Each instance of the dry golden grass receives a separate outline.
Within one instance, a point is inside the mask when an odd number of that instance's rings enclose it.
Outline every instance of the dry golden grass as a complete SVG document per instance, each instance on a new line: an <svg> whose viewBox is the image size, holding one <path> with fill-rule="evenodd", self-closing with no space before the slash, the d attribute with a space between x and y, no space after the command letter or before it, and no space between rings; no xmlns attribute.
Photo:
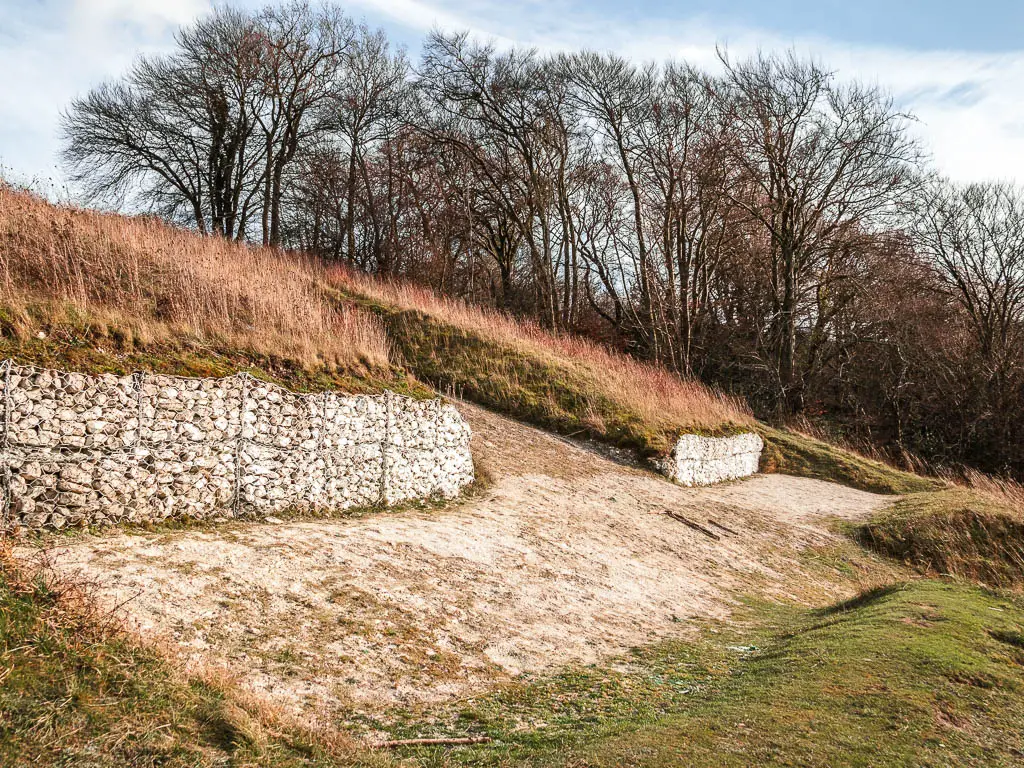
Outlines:
<svg viewBox="0 0 1024 768"><path fill-rule="evenodd" d="M961 483L977 493L985 497L993 503L1015 512L1024 521L1024 486L1011 479L998 477L969 469L964 476Z"/></svg>
<svg viewBox="0 0 1024 768"><path fill-rule="evenodd" d="M69 305L84 315L122 324L140 338L158 340L175 336L187 336L252 351L296 359L308 365L388 365L386 334L377 319L368 313L339 308L322 293L323 266L299 255L254 248L174 228L151 217L126 217L55 205L0 183L0 300L13 315L17 331L34 334L39 323L28 321L27 305L50 304L57 316Z"/></svg>
<svg viewBox="0 0 1024 768"><path fill-rule="evenodd" d="M580 336L552 334L534 322L443 296L411 284L382 280L339 267L328 270L328 279L345 291L361 295L379 303L404 310L416 310L449 325L505 347L521 355L571 368L587 379L594 390L612 401L625 404L649 426L671 432L681 426L716 430L726 426L753 426L754 419L744 400L719 392L696 381L684 379L662 367L644 363Z"/></svg>
<svg viewBox="0 0 1024 768"><path fill-rule="evenodd" d="M56 330L74 314L146 343L184 338L221 349L297 360L307 367L387 367L391 349L384 325L376 314L338 299L336 287L401 311L421 312L454 329L491 343L493 356L474 369L473 375L498 381L528 368L535 379L511 381L507 410L520 417L553 426L569 408L568 428L580 424L599 437L622 431L662 436L652 441L661 450L681 431L718 431L753 425L752 415L742 401L577 336L554 335L531 322L449 299L412 285L380 280L322 263L305 255L251 247L173 227L151 217L130 217L55 205L0 183L0 309L18 338L30 339L49 325ZM550 387L542 380L549 369L567 382ZM411 371L440 386L440 382L413 366ZM466 371L452 371L455 382Z"/></svg>

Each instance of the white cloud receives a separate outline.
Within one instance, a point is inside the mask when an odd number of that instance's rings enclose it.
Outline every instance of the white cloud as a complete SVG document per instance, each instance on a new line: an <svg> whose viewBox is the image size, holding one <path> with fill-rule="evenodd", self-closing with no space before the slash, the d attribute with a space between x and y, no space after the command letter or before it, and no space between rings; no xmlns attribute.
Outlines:
<svg viewBox="0 0 1024 768"><path fill-rule="evenodd" d="M58 124L60 111L75 97L99 81L122 73L139 53L163 49L170 44L174 30L209 8L209 0L53 0L34 7L0 8L0 71L9 73L0 89L0 166L20 180L61 180L57 165L59 147Z"/></svg>
<svg viewBox="0 0 1024 768"><path fill-rule="evenodd" d="M143 37L156 38L164 37L167 31L189 21L209 8L208 0L72 0L68 15L69 21L77 28L105 34L112 30L128 26L135 27Z"/></svg>
<svg viewBox="0 0 1024 768"><path fill-rule="evenodd" d="M549 51L583 48L615 51L642 61L680 58L705 67L716 66L715 44L726 44L733 55L791 47L817 56L842 75L877 82L893 91L901 105L918 115L920 130L941 170L958 179L1014 178L1024 182L1024 52L994 55L943 50L926 52L846 44L822 38L788 38L751 29L725 26L699 17L687 19L606 17L572 0L533 0L502 4L489 0L351 0L349 10L414 40L434 26L449 30L466 30L502 45L523 44ZM24 176L49 175L55 167L58 147L57 123L60 110L73 98L98 81L122 73L138 53L168 47L174 29L209 9L212 0L48 0L32 12L0 6L0 71L11 73L0 87L0 162ZM247 6L261 5L264 0L243 0Z"/></svg>
<svg viewBox="0 0 1024 768"><path fill-rule="evenodd" d="M445 28L463 28L504 45L511 41L545 50L566 50L584 48L614 51L639 61L684 59L709 69L717 65L716 45L725 45L733 56L792 47L817 57L843 76L880 84L893 92L901 107L914 113L919 121L917 128L941 171L959 180L1016 179L1024 183L1024 51L1008 54L989 54L939 50L926 52L848 44L821 38L788 38L751 29L717 25L702 17L680 20L665 18L637 19L629 23L590 14L582 7L556 1L521 4L457 4L461 11L458 23L442 24ZM434 20L448 18L451 3L423 0L359 0L360 7L376 10L425 31ZM406 15L398 9L414 3L417 13Z"/></svg>
<svg viewBox="0 0 1024 768"><path fill-rule="evenodd" d="M449 11L422 0L354 0L350 5L355 9L369 10L379 17L381 23L386 21L419 31L429 30L435 27L446 29L466 29L478 33L483 31L459 13Z"/></svg>

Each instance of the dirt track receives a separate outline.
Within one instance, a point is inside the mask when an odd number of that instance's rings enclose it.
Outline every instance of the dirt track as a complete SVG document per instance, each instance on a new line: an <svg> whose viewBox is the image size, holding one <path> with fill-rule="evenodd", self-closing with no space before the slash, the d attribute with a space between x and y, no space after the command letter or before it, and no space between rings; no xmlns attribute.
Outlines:
<svg viewBox="0 0 1024 768"><path fill-rule="evenodd" d="M576 661L591 662L644 643L686 632L691 619L725 617L738 595L754 593L815 603L848 593L849 580L826 581L800 552L832 541L822 516L862 517L887 499L819 481L772 475L705 489L686 489L471 406L463 408L475 431L475 455L494 481L484 492L452 509L386 514L351 520L229 525L221 528L141 535L117 533L77 538L57 555L62 568L77 569L99 582L103 599L124 606L141 630L168 638L188 655L229 665L244 682L292 711L331 718L353 705L372 708L457 697L483 684ZM669 509L720 534L718 541L664 514ZM710 520L736 532L736 536L712 525Z"/></svg>

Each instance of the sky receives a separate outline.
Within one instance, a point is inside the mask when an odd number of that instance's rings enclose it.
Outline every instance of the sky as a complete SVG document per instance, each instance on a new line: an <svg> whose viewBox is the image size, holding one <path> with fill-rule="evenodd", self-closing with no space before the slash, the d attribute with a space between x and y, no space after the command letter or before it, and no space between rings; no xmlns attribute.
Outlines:
<svg viewBox="0 0 1024 768"><path fill-rule="evenodd" d="M711 69L716 65L715 46L725 46L734 58L756 51L792 48L821 60L843 78L857 78L891 90L899 105L917 115L916 127L940 171L959 181L1001 180L1024 181L1024 4L1018 0L693 0L674 2L609 0L349 0L340 4L356 19L383 28L416 59L421 39L430 29L465 30L501 46L520 44L548 51L585 48L622 53L638 61L684 59ZM137 55L169 49L174 30L210 10L211 0L0 0L0 174L47 189L60 189L62 177L59 165L59 113L72 99L102 81L122 74ZM265 0L236 0L236 5L257 7Z"/></svg>

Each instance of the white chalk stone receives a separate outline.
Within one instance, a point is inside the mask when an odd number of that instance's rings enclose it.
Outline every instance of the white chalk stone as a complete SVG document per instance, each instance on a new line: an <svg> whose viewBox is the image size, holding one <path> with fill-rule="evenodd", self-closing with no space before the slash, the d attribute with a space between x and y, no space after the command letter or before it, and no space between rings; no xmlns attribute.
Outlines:
<svg viewBox="0 0 1024 768"><path fill-rule="evenodd" d="M348 396L331 393L301 395L243 376L220 379L187 379L165 376L93 376L11 367L7 375L8 464L11 470L12 524L35 528L129 520L137 523L175 517L225 518L235 514L263 514L290 509L327 509L393 503L433 496L453 497L474 478L469 426L453 406L437 401L416 401L393 394Z"/></svg>
<svg viewBox="0 0 1024 768"><path fill-rule="evenodd" d="M689 434L680 437L670 454L661 463L661 470L672 480L686 486L703 486L753 475L758 471L763 442L760 436L754 433L744 433L733 437L718 438Z"/></svg>

